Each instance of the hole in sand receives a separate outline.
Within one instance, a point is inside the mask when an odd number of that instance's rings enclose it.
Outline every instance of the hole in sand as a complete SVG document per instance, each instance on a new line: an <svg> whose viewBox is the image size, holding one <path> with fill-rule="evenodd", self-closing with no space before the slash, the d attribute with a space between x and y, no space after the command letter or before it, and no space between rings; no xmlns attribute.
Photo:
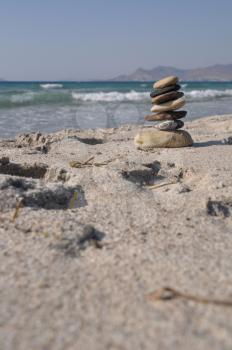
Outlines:
<svg viewBox="0 0 232 350"><path fill-rule="evenodd" d="M93 145L102 144L104 141L102 139L92 138L83 138L77 137L77 140L81 142L89 145Z"/></svg>
<svg viewBox="0 0 232 350"><path fill-rule="evenodd" d="M84 192L80 186L73 188L66 187L59 185L53 188L41 188L40 190L36 189L28 192L22 196L22 205L24 206L36 208L42 208L48 210L56 210L73 209L85 206L87 205L85 198Z"/></svg>
<svg viewBox="0 0 232 350"><path fill-rule="evenodd" d="M17 203L20 203L20 207L29 207L37 209L56 210L62 210L79 208L87 205L87 202L85 198L85 194L81 186L72 187L61 184L54 183L47 185L44 183L31 179L9 177L0 182L0 210L15 208Z"/></svg>
<svg viewBox="0 0 232 350"><path fill-rule="evenodd" d="M79 256L81 251L86 249L90 246L92 246L99 249L103 247L102 241L106 234L96 229L91 225L86 225L83 230L82 234L78 234L78 232L75 236L71 237L63 238L61 241L54 245L51 246L57 250L62 252L65 256L69 257L74 258Z"/></svg>
<svg viewBox="0 0 232 350"><path fill-rule="evenodd" d="M9 177L9 178L4 181L0 186L0 189L3 190L8 188L12 188L18 190L26 191L29 189L34 189L34 184L22 178Z"/></svg>
<svg viewBox="0 0 232 350"><path fill-rule="evenodd" d="M122 175L124 179L125 179L141 186L148 185L153 185L156 177L156 172L155 172L151 169L137 169L139 170L123 171L122 170Z"/></svg>
<svg viewBox="0 0 232 350"><path fill-rule="evenodd" d="M230 210L232 207L232 199L226 199L219 201L209 199L206 204L207 212L208 215L213 216L219 217L226 218L230 216Z"/></svg>
<svg viewBox="0 0 232 350"><path fill-rule="evenodd" d="M161 163L159 161L155 161L151 163L146 163L142 165L146 167L148 167L146 168L152 169L155 174L157 175L161 168Z"/></svg>
<svg viewBox="0 0 232 350"><path fill-rule="evenodd" d="M3 162L2 162L0 158L0 174L2 174L14 176L27 177L29 178L40 179L44 177L49 167L45 164L40 163L31 165L29 164L20 164L11 162L5 158Z"/></svg>

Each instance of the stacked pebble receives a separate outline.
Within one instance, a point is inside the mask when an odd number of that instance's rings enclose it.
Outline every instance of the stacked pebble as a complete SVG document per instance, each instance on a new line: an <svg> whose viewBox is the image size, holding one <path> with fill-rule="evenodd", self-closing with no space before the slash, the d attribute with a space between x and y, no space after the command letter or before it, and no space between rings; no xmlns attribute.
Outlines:
<svg viewBox="0 0 232 350"><path fill-rule="evenodd" d="M187 113L186 111L176 111L180 108L184 106L186 102L184 97L184 93L179 91L181 87L178 83L179 81L178 77L174 76L170 76L158 81L153 85L154 89L150 95L152 99L152 105L151 112L157 113L145 117L145 120L150 121L166 121L156 125L156 128L163 131L173 131L181 128L184 126L184 122L180 119L185 117Z"/></svg>

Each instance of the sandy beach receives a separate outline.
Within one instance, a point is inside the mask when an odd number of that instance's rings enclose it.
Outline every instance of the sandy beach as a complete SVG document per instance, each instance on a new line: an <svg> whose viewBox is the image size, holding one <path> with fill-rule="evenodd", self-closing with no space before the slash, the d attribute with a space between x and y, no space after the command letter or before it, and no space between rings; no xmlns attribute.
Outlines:
<svg viewBox="0 0 232 350"><path fill-rule="evenodd" d="M229 141L232 134L232 114L205 118L186 123L186 129L194 139L194 146L180 149L158 149L146 152L134 148L133 140L136 133L147 127L126 125L119 128L88 130L66 130L51 134L23 134L12 140L0 140L0 244L1 248L0 267L1 271L0 286L0 348L6 350L74 350L78 349L99 350L105 349L116 350L162 349L175 350L229 350L232 346L232 253L232 146ZM171 293L166 297L161 292L166 286L177 291L180 295ZM152 293L161 291L160 297Z"/></svg>

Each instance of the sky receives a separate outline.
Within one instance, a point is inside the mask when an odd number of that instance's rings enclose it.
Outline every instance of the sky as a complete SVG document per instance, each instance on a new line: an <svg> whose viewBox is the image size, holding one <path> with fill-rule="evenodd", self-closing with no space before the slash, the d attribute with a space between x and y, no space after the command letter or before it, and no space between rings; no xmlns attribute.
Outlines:
<svg viewBox="0 0 232 350"><path fill-rule="evenodd" d="M140 67L150 69L160 65L174 66L180 68L192 68L208 66L218 63L225 64L232 63L232 0L145 0L139 1L123 0L0 0L0 77L10 80L76 80L105 79L126 73L130 73Z"/></svg>

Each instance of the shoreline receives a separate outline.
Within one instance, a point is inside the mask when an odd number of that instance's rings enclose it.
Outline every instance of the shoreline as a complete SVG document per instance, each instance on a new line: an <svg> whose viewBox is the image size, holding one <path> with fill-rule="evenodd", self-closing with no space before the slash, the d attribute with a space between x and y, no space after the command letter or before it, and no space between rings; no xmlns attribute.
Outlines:
<svg viewBox="0 0 232 350"><path fill-rule="evenodd" d="M0 259L1 272L0 293L2 348L12 347L21 350L32 348L53 350L62 349L135 349L140 344L145 349L156 349L185 350L187 342L189 350L202 349L206 350L229 349L232 345L231 307L199 302L200 298L225 300L232 299L231 255L232 243L232 178L231 145L222 143L232 136L232 115L206 117L191 121L187 121L184 128L191 134L195 143L193 147L174 149L155 149L149 152L136 150L133 141L135 134L145 126L141 125L127 125L117 128L106 129L64 130L49 134L30 133L18 136L13 140L0 140L0 232L2 252ZM169 287L182 293L196 296L196 300L175 299L152 301L147 296L165 287Z"/></svg>
<svg viewBox="0 0 232 350"><path fill-rule="evenodd" d="M55 131L50 132L38 131L34 131L20 132L14 136L10 137L5 137L5 138L0 136L0 143L17 139L20 135L31 135L39 133L39 134L46 135L55 135L64 132L75 132L83 132L81 133L90 132L96 132L96 133L100 130L108 130L112 129L117 130L130 128L139 130L142 128L148 128L152 127L153 123L153 122L144 121L144 123L142 124L136 124L130 123L124 124L120 126L114 127L105 128L100 127L92 128L67 128ZM187 115L183 120L185 124L184 128L190 124L196 122L201 121L205 121L209 120L214 119L232 118L232 114L230 113L226 113L228 114L217 114L210 116L204 116L197 118L189 119L191 118Z"/></svg>

